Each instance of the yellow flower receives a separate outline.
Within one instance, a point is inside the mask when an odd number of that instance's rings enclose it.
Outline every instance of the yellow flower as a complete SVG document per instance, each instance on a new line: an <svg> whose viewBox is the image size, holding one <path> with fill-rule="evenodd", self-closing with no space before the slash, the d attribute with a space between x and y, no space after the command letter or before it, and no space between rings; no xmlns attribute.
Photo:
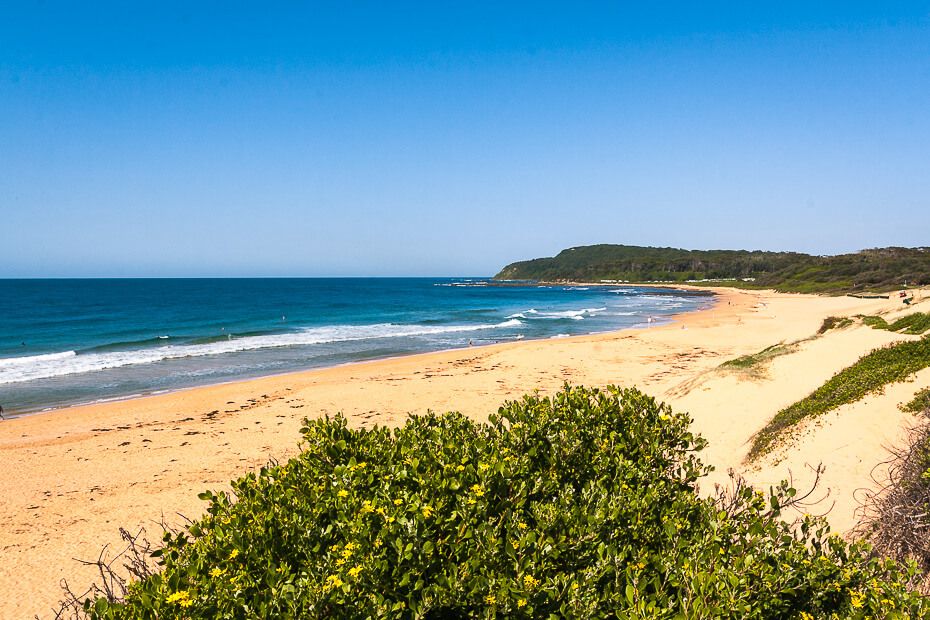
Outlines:
<svg viewBox="0 0 930 620"><path fill-rule="evenodd" d="M328 591L342 586L344 583L338 575L329 575L326 580L323 587L324 591Z"/></svg>
<svg viewBox="0 0 930 620"><path fill-rule="evenodd" d="M382 507L378 507L376 510L377 514L384 516L385 514L385 509Z"/></svg>
<svg viewBox="0 0 930 620"><path fill-rule="evenodd" d="M489 605L494 605L496 602L496 596L492 594L485 596L485 602Z"/></svg>
<svg viewBox="0 0 930 620"><path fill-rule="evenodd" d="M426 505L422 507L421 511L424 518L429 518L433 515L433 509L430 505Z"/></svg>
<svg viewBox="0 0 930 620"><path fill-rule="evenodd" d="M349 575L353 577L357 577L362 571L363 570L361 566L356 566L348 570Z"/></svg>
<svg viewBox="0 0 930 620"><path fill-rule="evenodd" d="M403 500L399 499L394 499L396 500L393 500L394 505L399 506L403 503Z"/></svg>
<svg viewBox="0 0 930 620"><path fill-rule="evenodd" d="M373 503L369 500L365 500L360 510L361 514L365 514L370 513L374 511Z"/></svg>
<svg viewBox="0 0 930 620"><path fill-rule="evenodd" d="M524 586L528 589L532 589L536 587L540 582L531 575L524 575L523 580Z"/></svg>
<svg viewBox="0 0 930 620"><path fill-rule="evenodd" d="M382 542L380 538L378 539L376 539L373 544L374 548L377 549L381 547L383 543Z"/></svg>
<svg viewBox="0 0 930 620"><path fill-rule="evenodd" d="M389 516L385 519L387 523L391 523L395 522L395 518L393 516Z"/></svg>
<svg viewBox="0 0 930 620"><path fill-rule="evenodd" d="M636 563L636 567L640 570L642 570L644 567L645 569L645 563L641 562Z"/></svg>
<svg viewBox="0 0 930 620"><path fill-rule="evenodd" d="M231 560L236 558L239 554L239 550L238 549L234 549L230 552L229 557L230 561Z"/></svg>
<svg viewBox="0 0 930 620"><path fill-rule="evenodd" d="M519 598L517 602L517 607L520 608L524 607L527 603L526 599L522 598Z"/></svg>
<svg viewBox="0 0 930 620"><path fill-rule="evenodd" d="M851 594L850 600L851 606L857 609L863 607L863 597L862 593L856 591Z"/></svg>
<svg viewBox="0 0 930 620"><path fill-rule="evenodd" d="M485 463L480 463L478 467L479 471L483 472L489 469L489 465Z"/></svg>
<svg viewBox="0 0 930 620"><path fill-rule="evenodd" d="M210 575L215 578L220 576L224 574L224 569L222 569L215 567L210 571Z"/></svg>
<svg viewBox="0 0 930 620"><path fill-rule="evenodd" d="M456 467L456 471L459 472L461 472L465 470L465 466L461 464L460 464Z"/></svg>
<svg viewBox="0 0 930 620"><path fill-rule="evenodd" d="M573 591L578 589L579 588L579 584L577 582L573 582L571 586L571 588Z"/></svg>
<svg viewBox="0 0 930 620"><path fill-rule="evenodd" d="M176 603L184 607L190 606L192 603L189 592L185 590L183 590L172 594L167 597L167 603Z"/></svg>
<svg viewBox="0 0 930 620"><path fill-rule="evenodd" d="M524 530L528 527L526 523L521 521L521 522L518 523L518 528L522 530Z"/></svg>
<svg viewBox="0 0 930 620"><path fill-rule="evenodd" d="M344 498L348 496L350 494L344 489L342 489L338 491L337 496L340 498Z"/></svg>
<svg viewBox="0 0 930 620"><path fill-rule="evenodd" d="M485 492L482 486L478 484L474 484L476 485L472 485L471 490L477 497L482 497L485 493Z"/></svg>

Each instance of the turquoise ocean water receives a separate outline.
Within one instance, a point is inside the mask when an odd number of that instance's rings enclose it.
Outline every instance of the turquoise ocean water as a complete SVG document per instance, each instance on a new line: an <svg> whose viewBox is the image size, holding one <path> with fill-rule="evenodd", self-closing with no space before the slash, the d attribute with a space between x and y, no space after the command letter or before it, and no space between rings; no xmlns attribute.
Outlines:
<svg viewBox="0 0 930 620"><path fill-rule="evenodd" d="M8 415L291 371L422 352L527 339L549 338L647 326L649 316L662 323L672 314L695 310L712 304L711 295L645 287L541 286L531 283L497 286L479 278L430 279L416 278L310 278L306 279L188 279L0 280L0 403Z"/></svg>

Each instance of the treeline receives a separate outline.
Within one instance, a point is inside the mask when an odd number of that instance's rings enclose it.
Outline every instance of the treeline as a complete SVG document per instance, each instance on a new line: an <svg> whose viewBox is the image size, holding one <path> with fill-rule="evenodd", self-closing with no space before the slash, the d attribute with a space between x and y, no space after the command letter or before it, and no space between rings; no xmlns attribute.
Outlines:
<svg viewBox="0 0 930 620"><path fill-rule="evenodd" d="M904 248L894 247L864 250L855 253L832 256L816 256L794 252L777 252L734 250L694 250L602 244L565 249L554 257L515 262L502 269L494 278L504 280L582 281L613 280L635 282L706 280L725 280L740 286L778 289L782 291L836 293L862 291L885 291L910 286L930 283L930 247Z"/></svg>

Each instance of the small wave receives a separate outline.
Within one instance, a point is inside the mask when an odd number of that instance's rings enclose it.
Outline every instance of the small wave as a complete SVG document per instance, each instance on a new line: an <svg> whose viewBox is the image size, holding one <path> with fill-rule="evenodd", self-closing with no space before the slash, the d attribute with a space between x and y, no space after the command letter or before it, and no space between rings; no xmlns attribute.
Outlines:
<svg viewBox="0 0 930 620"><path fill-rule="evenodd" d="M512 319L524 319L531 318L525 315L540 314L537 310L533 308L527 310L509 315L505 318Z"/></svg>
<svg viewBox="0 0 930 620"><path fill-rule="evenodd" d="M592 316L607 310L606 306L599 308L587 308L576 310L571 310L551 312L542 312L538 313L538 317L544 319L564 319L581 320L588 316Z"/></svg>
<svg viewBox="0 0 930 620"><path fill-rule="evenodd" d="M27 367L33 365L53 362L73 358L78 354L74 351L63 352L20 357L6 358L0 359L0 373L4 369L12 368Z"/></svg>
<svg viewBox="0 0 930 620"><path fill-rule="evenodd" d="M517 318L494 324L456 325L441 326L382 324L309 328L294 332L269 335L241 337L229 336L221 340L202 344L168 345L144 349L77 354L73 351L17 358L0 359L0 385L128 366L153 363L167 360L215 355L262 349L386 338L413 337L518 327L524 324Z"/></svg>
<svg viewBox="0 0 930 620"><path fill-rule="evenodd" d="M81 355L90 353L137 349L149 346L158 345L163 345L165 340L173 339L170 335L163 335L150 338L134 340L116 341L104 344L81 349L76 354Z"/></svg>

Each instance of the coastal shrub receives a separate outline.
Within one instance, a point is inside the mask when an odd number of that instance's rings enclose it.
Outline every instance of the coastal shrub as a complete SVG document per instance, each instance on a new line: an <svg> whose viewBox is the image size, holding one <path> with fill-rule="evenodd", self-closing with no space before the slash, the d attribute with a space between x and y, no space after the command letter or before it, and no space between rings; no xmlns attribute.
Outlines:
<svg viewBox="0 0 930 620"><path fill-rule="evenodd" d="M161 572L131 585L124 601L88 600L86 610L92 618L359 618L585 618L927 618L928 603L906 589L915 569L869 556L869 548L830 536L824 521L808 516L791 526L778 517L796 496L786 483L764 495L740 484L732 492L709 498L697 494L697 482L708 470L696 456L706 442L689 431L690 419L634 389L566 387L551 399L531 395L505 405L483 425L456 413L412 416L402 428L351 429L342 417L306 421L302 454L282 465L269 465L232 483L234 497L206 492L207 514L181 534L165 534Z"/></svg>
<svg viewBox="0 0 930 620"><path fill-rule="evenodd" d="M872 351L847 368L843 369L807 397L781 410L754 437L749 456L752 460L771 451L777 439L787 430L804 420L822 415L843 405L856 402L868 394L881 391L887 384L904 381L914 373L930 366L930 336L919 340L892 344Z"/></svg>
<svg viewBox="0 0 930 620"><path fill-rule="evenodd" d="M917 391L912 400L900 407L902 411L913 413L926 413L930 416L930 387Z"/></svg>
<svg viewBox="0 0 930 620"><path fill-rule="evenodd" d="M870 541L875 551L885 556L899 560L916 562L922 574L920 590L925 593L930 592L930 538L926 535L930 526L930 424L926 420L909 431L907 440L902 447L892 449L892 458L887 462L888 474L879 490L867 496L862 508L863 518L855 533L859 537ZM930 413L930 403L922 410Z"/></svg>

